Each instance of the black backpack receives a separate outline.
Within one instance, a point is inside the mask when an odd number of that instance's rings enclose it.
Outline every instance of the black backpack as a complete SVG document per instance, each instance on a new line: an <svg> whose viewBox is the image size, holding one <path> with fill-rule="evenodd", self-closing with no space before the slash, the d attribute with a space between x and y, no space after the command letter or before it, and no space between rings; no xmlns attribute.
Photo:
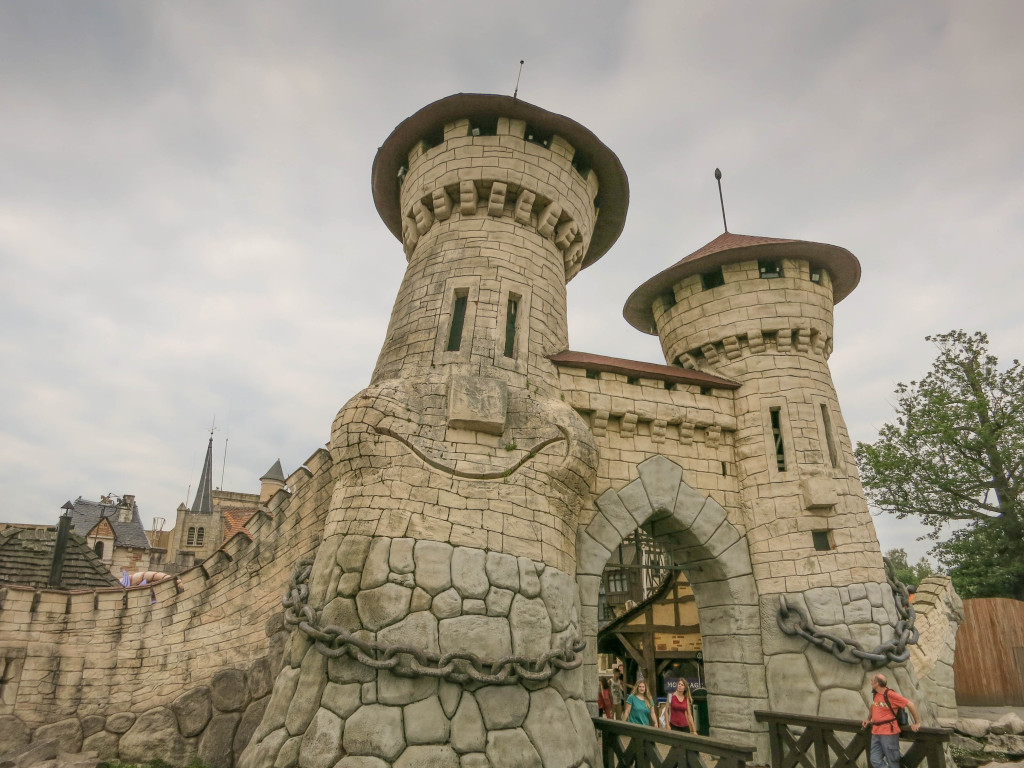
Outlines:
<svg viewBox="0 0 1024 768"><path fill-rule="evenodd" d="M895 722L899 726L901 730L909 725L909 718L906 708L902 707L894 708L889 700L889 691L888 687L883 695L886 705L894 715Z"/></svg>

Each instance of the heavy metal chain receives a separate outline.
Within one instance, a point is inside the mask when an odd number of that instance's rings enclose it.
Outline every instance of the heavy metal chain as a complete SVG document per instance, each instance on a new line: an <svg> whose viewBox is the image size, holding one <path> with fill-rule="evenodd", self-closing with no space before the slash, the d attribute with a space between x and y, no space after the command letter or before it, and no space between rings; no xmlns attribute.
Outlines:
<svg viewBox="0 0 1024 768"><path fill-rule="evenodd" d="M919 633L915 626L916 614L906 586L896 578L892 564L885 558L885 569L888 582L894 596L899 619L895 626L893 638L871 650L865 650L859 642L817 629L805 611L799 607L788 603L785 595L781 595L777 618L778 627L787 635L797 636L830 653L841 661L853 664L868 661L875 668L907 661L910 653L906 646L918 642Z"/></svg>
<svg viewBox="0 0 1024 768"><path fill-rule="evenodd" d="M309 593L307 582L312 570L312 561L300 561L295 567L283 600L285 622L298 628L312 640L320 653L329 658L349 657L372 669L389 671L397 675L408 677L424 676L445 679L455 683L477 682L487 684L516 684L523 681L546 682L559 671L575 669L582 664L585 641L578 638L566 640L563 648L553 649L538 657L512 655L494 659L483 659L469 652L434 653L411 645L392 645L358 638L344 628L333 625L318 627L315 611L307 604Z"/></svg>

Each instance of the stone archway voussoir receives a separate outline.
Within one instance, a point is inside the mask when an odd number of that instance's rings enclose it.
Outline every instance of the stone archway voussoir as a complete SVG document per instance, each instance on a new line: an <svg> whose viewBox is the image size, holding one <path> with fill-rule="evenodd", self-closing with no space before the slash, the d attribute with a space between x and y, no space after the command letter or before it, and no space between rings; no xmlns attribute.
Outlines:
<svg viewBox="0 0 1024 768"><path fill-rule="evenodd" d="M618 497L635 521L635 527L639 527L651 517L653 510L642 481L638 479L630 483L618 491Z"/></svg>
<svg viewBox="0 0 1024 768"><path fill-rule="evenodd" d="M636 527L636 522L632 515L626 509L618 495L614 490L608 489L596 500L596 505L624 540Z"/></svg>
<svg viewBox="0 0 1024 768"><path fill-rule="evenodd" d="M645 460L638 465L638 473L644 487L651 506L655 513L673 512L680 485L682 481L682 467L663 456L659 455Z"/></svg>
<svg viewBox="0 0 1024 768"><path fill-rule="evenodd" d="M584 530L577 535L577 574L596 576L600 577L610 556L611 552L600 544Z"/></svg>

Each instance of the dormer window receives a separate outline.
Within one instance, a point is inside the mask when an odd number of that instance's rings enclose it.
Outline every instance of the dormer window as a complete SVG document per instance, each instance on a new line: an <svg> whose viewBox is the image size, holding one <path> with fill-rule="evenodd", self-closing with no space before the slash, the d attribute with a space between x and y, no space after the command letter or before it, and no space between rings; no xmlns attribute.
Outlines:
<svg viewBox="0 0 1024 768"><path fill-rule="evenodd" d="M764 278L779 278L783 276L782 266L780 262L776 261L760 260L758 263L759 277Z"/></svg>

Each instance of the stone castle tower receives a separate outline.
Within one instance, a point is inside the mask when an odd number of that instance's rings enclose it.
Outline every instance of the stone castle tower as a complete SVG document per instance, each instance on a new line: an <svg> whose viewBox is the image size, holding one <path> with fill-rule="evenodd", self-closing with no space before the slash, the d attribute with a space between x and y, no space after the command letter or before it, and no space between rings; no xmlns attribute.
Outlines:
<svg viewBox="0 0 1024 768"><path fill-rule="evenodd" d="M568 352L565 283L609 250L624 226L629 184L615 155L583 125L504 95L459 94L429 105L399 125L378 152L373 169L374 202L386 225L402 241L408 263L371 384L343 407L334 421L331 444L333 491L316 559L297 576L289 593L290 619L297 627L263 719L238 764L242 768L430 766L598 766L595 731L597 605L600 576L614 548L640 525L661 541L693 585L700 620L714 736L766 746L755 708L861 718L871 665L852 656L847 662L782 630L798 618L869 651L890 639L900 617L886 577L827 364L832 345L832 309L857 283L860 265L848 251L824 244L724 235L641 286L628 300L625 316L638 330L659 335L670 366ZM896 668L904 694L918 695L912 673Z"/></svg>

